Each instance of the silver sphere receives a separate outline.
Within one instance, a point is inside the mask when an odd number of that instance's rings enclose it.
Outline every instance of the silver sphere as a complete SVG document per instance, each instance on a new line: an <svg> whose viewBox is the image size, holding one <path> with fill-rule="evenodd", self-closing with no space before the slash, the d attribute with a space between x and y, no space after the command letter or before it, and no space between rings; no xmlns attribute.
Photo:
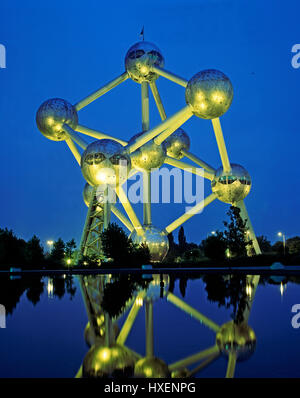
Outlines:
<svg viewBox="0 0 300 398"><path fill-rule="evenodd" d="M113 140L107 139L100 139L88 145L81 158L81 168L83 176L90 185L97 186L101 184L116 185L125 181L130 169L130 159L128 155L122 153L123 149L122 145Z"/></svg>
<svg viewBox="0 0 300 398"><path fill-rule="evenodd" d="M163 67L164 65L164 59L158 47L153 44L148 42L143 41L135 44L129 49L125 57L125 68L129 75L132 80L138 83L155 81L158 77L158 75L151 71L152 66Z"/></svg>
<svg viewBox="0 0 300 398"><path fill-rule="evenodd" d="M135 377L140 378L165 378L170 377L170 372L166 363L160 359L155 357L147 357L141 359L135 364L134 373Z"/></svg>
<svg viewBox="0 0 300 398"><path fill-rule="evenodd" d="M104 195L105 188L106 186L102 184L102 185L97 186L96 195L97 201L98 203L96 209L98 211L102 211L103 209ZM83 200L87 207L89 207L91 200L92 200L94 187L86 183L84 188L83 195Z"/></svg>
<svg viewBox="0 0 300 398"><path fill-rule="evenodd" d="M78 119L77 112L73 105L66 101L62 99L58 98L53 98L55 99L50 99L44 102L39 108L36 115L36 121L38 128L42 134L50 140L59 141L65 140L67 137L66 133L63 131L62 126L65 123L69 125L72 129L76 129L78 123Z"/></svg>
<svg viewBox="0 0 300 398"><path fill-rule="evenodd" d="M191 106L193 113L197 116L204 119L212 119L217 118L224 114L230 107L233 97L233 88L231 82L227 76L219 70L209 69L198 73L191 78L187 85L185 93L186 103Z"/></svg>
<svg viewBox="0 0 300 398"><path fill-rule="evenodd" d="M244 323L239 324L235 324L233 320L229 322L224 324L219 331L216 336L216 343L220 350L223 354L228 355L232 352L235 353L238 360L244 360L248 358L254 352L256 345L256 338L255 334L253 330L248 324Z"/></svg>
<svg viewBox="0 0 300 398"><path fill-rule="evenodd" d="M158 145L153 141L155 140L151 140L143 145L135 151L130 154L131 163L132 167L140 171L150 171L153 169L161 167L164 162L166 154L166 151L163 145L164 144ZM144 133L138 133L132 137L129 141L128 145L130 145L134 142L136 138L137 138Z"/></svg>
<svg viewBox="0 0 300 398"><path fill-rule="evenodd" d="M177 159L182 159L184 156L181 151L183 150L187 150L188 151L190 147L190 139L186 132L181 128L178 128L175 132L170 135L163 143L163 145L166 151L166 154L171 157Z"/></svg>
<svg viewBox="0 0 300 398"><path fill-rule="evenodd" d="M233 204L239 201L244 199L249 193L251 188L251 178L248 172L241 166L237 164L231 164L231 171L224 173L222 166L216 171L215 176L211 183L212 191L216 194L218 199L223 202Z"/></svg>
<svg viewBox="0 0 300 398"><path fill-rule="evenodd" d="M83 377L96 378L106 377L111 377L126 376L130 377L133 373L135 362L135 360L131 352L123 346L115 344L109 347L97 344L93 346L88 352L83 361L82 370Z"/></svg>
<svg viewBox="0 0 300 398"><path fill-rule="evenodd" d="M143 235L138 235L135 229L130 236L133 242L140 244L144 243L148 246L150 253L152 263L153 262L160 262L164 259L168 252L169 248L169 243L167 235L159 229L151 225L143 225L143 229L144 231Z"/></svg>

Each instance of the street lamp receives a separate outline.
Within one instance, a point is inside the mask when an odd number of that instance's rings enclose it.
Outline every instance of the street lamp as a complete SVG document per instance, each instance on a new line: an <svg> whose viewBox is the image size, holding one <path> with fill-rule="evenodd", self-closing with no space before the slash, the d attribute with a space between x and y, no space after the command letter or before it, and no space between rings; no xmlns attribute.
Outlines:
<svg viewBox="0 0 300 398"><path fill-rule="evenodd" d="M280 237L282 237L283 243L284 254L285 256L286 248L286 235L284 233L280 232L279 231L277 235Z"/></svg>
<svg viewBox="0 0 300 398"><path fill-rule="evenodd" d="M50 249L49 248L50 252L51 253L54 242L53 240L49 240L46 242Z"/></svg>

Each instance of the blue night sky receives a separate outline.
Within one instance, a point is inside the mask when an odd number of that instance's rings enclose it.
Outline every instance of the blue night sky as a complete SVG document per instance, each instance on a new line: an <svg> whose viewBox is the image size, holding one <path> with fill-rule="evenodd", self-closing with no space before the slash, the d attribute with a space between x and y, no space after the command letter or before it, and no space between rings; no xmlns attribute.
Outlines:
<svg viewBox="0 0 300 398"><path fill-rule="evenodd" d="M298 156L299 150L299 91L300 69L294 69L291 64L293 44L300 42L299 29L300 1L252 0L192 0L106 2L100 1L11 1L0 4L0 41L7 49L7 69L0 69L0 105L2 164L1 227L7 227L26 240L36 233L43 241L62 237L65 241L74 237L79 241L87 210L82 199L84 181L80 169L65 143L47 140L36 128L35 115L40 104L48 98L59 97L75 103L124 71L124 57L129 47L138 41L141 28L145 25L145 40L155 43L165 56L165 68L188 79L199 71L209 68L221 69L231 79L234 89L234 97L231 108L221 119L225 139L231 162L244 165L253 179L252 189L245 201L257 235L265 234L274 242L279 229L289 236L300 235L298 202L300 193ZM140 86L131 80L127 81L78 113L80 123L126 140L141 130ZM211 123L193 116L183 127L191 139L191 151L218 168L220 160ZM185 224L186 239L199 243L211 230L222 229L227 205L216 201L199 215L195 216ZM160 77L157 83L167 114L170 115L185 106L184 89ZM183 213L184 205L161 204L153 206L153 224L163 228ZM151 126L155 126L160 119L151 96ZM205 195L210 193L209 185L205 185Z"/></svg>

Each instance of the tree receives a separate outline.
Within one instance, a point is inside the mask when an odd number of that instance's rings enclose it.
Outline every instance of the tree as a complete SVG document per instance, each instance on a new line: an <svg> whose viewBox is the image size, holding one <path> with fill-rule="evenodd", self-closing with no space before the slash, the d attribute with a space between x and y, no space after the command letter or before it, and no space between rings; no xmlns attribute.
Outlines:
<svg viewBox="0 0 300 398"><path fill-rule="evenodd" d="M263 253L271 252L272 250L272 246L270 241L263 235L257 237L257 240L260 248Z"/></svg>
<svg viewBox="0 0 300 398"><path fill-rule="evenodd" d="M167 235L169 243L169 250L167 254L167 255L163 261L163 262L167 263L169 262L173 262L175 259L179 254L179 248L177 244L175 243L173 233L172 235L172 232Z"/></svg>
<svg viewBox="0 0 300 398"><path fill-rule="evenodd" d="M0 264L5 267L9 269L9 265L24 265L26 261L25 260L25 254L26 242L22 239L18 239L14 234L12 230L4 229L0 229Z"/></svg>
<svg viewBox="0 0 300 398"><path fill-rule="evenodd" d="M293 255L294 254L299 254L300 252L300 237L297 236L292 238L287 239L286 244L286 245L288 249L289 254Z"/></svg>
<svg viewBox="0 0 300 398"><path fill-rule="evenodd" d="M186 236L185 238L184 230L183 226L181 226L178 233L178 242L179 250L180 254L182 254L186 251L187 247Z"/></svg>
<svg viewBox="0 0 300 398"><path fill-rule="evenodd" d="M65 254L67 258L73 258L74 251L76 248L76 243L74 239L69 240L71 241L66 242L65 247Z"/></svg>
<svg viewBox="0 0 300 398"><path fill-rule="evenodd" d="M247 247L252 244L252 240L246 241L245 237L247 236L247 229L246 225L248 220L243 220L240 215L240 209L235 206L231 206L227 214L230 218L230 222L224 221L223 223L226 228L224 232L225 239L231 256L235 256L240 257L247 255Z"/></svg>
<svg viewBox="0 0 300 398"><path fill-rule="evenodd" d="M33 236L27 243L25 249L25 256L26 262L30 268L32 268L41 267L44 263L44 252L42 247L40 243L40 239L35 235L33 235Z"/></svg>
<svg viewBox="0 0 300 398"><path fill-rule="evenodd" d="M49 257L49 265L51 266L55 265L53 266L61 267L65 265L65 244L61 238L58 239L58 240L54 242L53 247L53 248Z"/></svg>
<svg viewBox="0 0 300 398"><path fill-rule="evenodd" d="M225 257L225 252L227 247L227 243L225 238L222 232L218 231L215 231L217 232L213 235L208 236L207 239L203 240L201 244L205 256L213 260L223 260Z"/></svg>
<svg viewBox="0 0 300 398"><path fill-rule="evenodd" d="M128 261L133 248L132 242L128 238L125 232L115 223L111 223L101 234L101 238L102 250L105 257L111 259L115 262L121 263Z"/></svg>

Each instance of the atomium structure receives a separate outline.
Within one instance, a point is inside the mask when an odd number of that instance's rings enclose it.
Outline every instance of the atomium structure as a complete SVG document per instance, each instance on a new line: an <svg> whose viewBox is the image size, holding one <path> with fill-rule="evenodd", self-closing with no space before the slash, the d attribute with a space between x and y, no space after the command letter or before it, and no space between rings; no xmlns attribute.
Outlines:
<svg viewBox="0 0 300 398"><path fill-rule="evenodd" d="M144 242L148 245L153 263L162 261L168 251L168 242L167 235L216 199L240 208L242 217L247 223L248 230L245 239L251 240L255 252L259 255L260 249L244 203L245 197L249 194L251 187L251 177L241 165L230 163L219 118L229 109L233 98L233 87L228 77L220 71L213 69L204 70L194 75L190 80L186 80L164 69L164 58L160 50L152 43L141 41L131 47L125 57L125 72L96 91L73 105L64 99L56 98L45 101L37 111L36 119L38 128L44 136L53 141L65 141L81 168L82 174L87 183L84 189L84 200L88 207L88 212L81 239L80 250L81 255L101 254L100 232L109 225L112 213L130 230L132 239L136 242ZM200 175L211 182L211 194L199 202L192 208L163 229L159 229L152 223L151 208L151 171L165 164ZM126 80L131 80L141 86L142 122L141 131L137 132L127 142L80 124L78 116L79 111ZM193 116L211 121L222 165L215 169L190 151L190 140L188 134L180 127ZM171 116L167 117L156 83L158 77L163 77L183 87L185 91L186 106ZM136 172L143 172L143 221L139 220L122 185ZM154 98L161 120L160 124L150 128L149 101L149 87ZM109 198L115 195L118 197L124 208L126 215ZM92 137L96 140L88 144L79 133ZM190 162L182 161L185 156ZM79 151L78 146L83 149L83 154Z"/></svg>
<svg viewBox="0 0 300 398"><path fill-rule="evenodd" d="M221 325L216 322L169 290L169 275L157 274L148 274L143 277L150 277L149 284L145 288L137 289L124 304L121 312L116 315L111 315L103 309L105 287L114 282L114 275L80 276L79 279L88 319L88 323L84 332L84 337L89 348L76 375L77 378L127 377L150 378L188 378L196 375L201 376L201 371L222 356L227 363L225 377L234 378L236 366L241 362L249 360L256 350L257 339L255 333L248 323L260 277L259 275L246 275L245 298L238 301L238 312L243 315ZM154 328L161 328L161 320L154 317L156 305L161 300L165 300L166 305L174 306L187 315L186 319L187 323L192 319L198 323L199 329L199 345L201 349L169 364L162 357L157 342L159 334L154 335ZM144 312L145 321L144 346L144 353L138 352L131 348L134 340L127 339L136 325L137 318L141 310ZM206 348L201 345L201 331L204 326L214 335L214 344ZM170 337L169 342L169 350L176 351L178 342ZM177 323L168 325L170 336ZM188 326L187 333L180 343L184 348L184 341L188 336Z"/></svg>

